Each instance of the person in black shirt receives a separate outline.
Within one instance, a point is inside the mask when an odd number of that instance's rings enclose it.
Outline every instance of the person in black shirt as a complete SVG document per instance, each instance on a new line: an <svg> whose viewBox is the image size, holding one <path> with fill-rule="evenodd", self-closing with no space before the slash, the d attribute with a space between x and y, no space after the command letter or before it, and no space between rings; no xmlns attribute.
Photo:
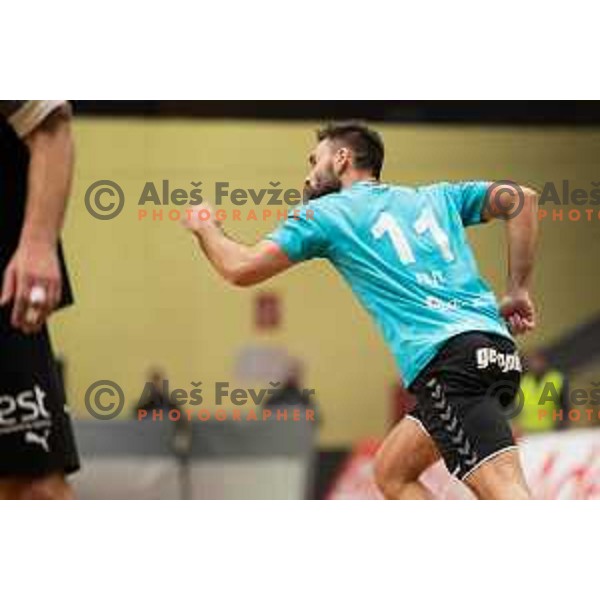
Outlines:
<svg viewBox="0 0 600 600"><path fill-rule="evenodd" d="M0 101L0 271L1 275L0 308L0 498L69 498L73 495L65 476L77 470L79 463L69 416L66 412L64 393L45 324L53 312L72 303L73 299L59 237L72 178L74 160L70 105L65 101Z"/></svg>
<svg viewBox="0 0 600 600"><path fill-rule="evenodd" d="M139 421L144 420L152 420L152 411L158 411L159 415L163 410L165 414L173 410L180 411L180 405L173 401L165 392L165 385L168 381L164 373L159 368L154 368L149 371L148 380L145 385L141 396L134 408L134 418ZM146 414L139 412L144 410Z"/></svg>
<svg viewBox="0 0 600 600"><path fill-rule="evenodd" d="M277 389L267 400L265 407L271 410L284 409L300 409L304 411L309 410L310 421L318 425L322 425L316 402L313 396L315 390L311 390L303 388L303 382L304 368L302 363L296 359L291 359L287 366L287 370L282 387Z"/></svg>

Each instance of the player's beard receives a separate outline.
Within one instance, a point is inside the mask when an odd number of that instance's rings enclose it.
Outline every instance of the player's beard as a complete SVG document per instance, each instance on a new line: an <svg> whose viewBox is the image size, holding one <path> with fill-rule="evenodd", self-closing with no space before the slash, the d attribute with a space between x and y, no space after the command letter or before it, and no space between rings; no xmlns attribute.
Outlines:
<svg viewBox="0 0 600 600"><path fill-rule="evenodd" d="M333 172L319 178L315 184L306 183L304 190L304 200L306 201L318 198L331 193L338 192L341 188L341 182Z"/></svg>

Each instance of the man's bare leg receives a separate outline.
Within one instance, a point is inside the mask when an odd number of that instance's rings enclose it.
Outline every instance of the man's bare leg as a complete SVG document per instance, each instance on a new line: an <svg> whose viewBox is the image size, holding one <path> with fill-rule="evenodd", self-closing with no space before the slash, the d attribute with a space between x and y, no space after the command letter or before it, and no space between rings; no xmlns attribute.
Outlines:
<svg viewBox="0 0 600 600"><path fill-rule="evenodd" d="M400 421L386 438L378 452L375 465L375 476L377 485L386 499L409 500L433 499L433 495L419 480L420 475L440 458L438 451L432 439L415 419L408 417Z"/></svg>
<svg viewBox="0 0 600 600"><path fill-rule="evenodd" d="M0 500L15 500L19 499L19 490L20 482L14 479L10 478L2 478L0 481Z"/></svg>
<svg viewBox="0 0 600 600"><path fill-rule="evenodd" d="M511 448L484 462L465 478L464 482L475 494L480 499L513 500L523 500L532 498L523 474L519 457L519 449Z"/></svg>
<svg viewBox="0 0 600 600"><path fill-rule="evenodd" d="M42 477L33 479L29 478L12 478L0 480L0 500L67 500L74 499L74 494L72 488L62 473L57 473Z"/></svg>

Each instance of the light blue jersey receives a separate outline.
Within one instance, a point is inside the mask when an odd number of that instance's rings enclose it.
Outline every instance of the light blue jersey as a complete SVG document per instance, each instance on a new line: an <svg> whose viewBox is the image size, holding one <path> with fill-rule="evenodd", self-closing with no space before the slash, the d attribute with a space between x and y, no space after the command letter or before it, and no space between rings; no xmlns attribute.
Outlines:
<svg viewBox="0 0 600 600"><path fill-rule="evenodd" d="M268 236L295 262L319 257L328 259L346 280L362 304L375 320L395 358L407 387L435 355L446 340L463 332L479 331L496 333L511 338L506 326L500 315L494 294L480 275L464 227L480 222L488 182L444 183L417 188L402 187L370 182L357 182L348 189L319 198L290 213L286 222Z"/></svg>

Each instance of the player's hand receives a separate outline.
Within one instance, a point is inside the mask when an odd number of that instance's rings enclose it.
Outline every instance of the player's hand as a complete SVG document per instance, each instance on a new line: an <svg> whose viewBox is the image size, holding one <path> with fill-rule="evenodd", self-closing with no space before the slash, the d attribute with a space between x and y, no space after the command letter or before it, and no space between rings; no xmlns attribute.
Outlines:
<svg viewBox="0 0 600 600"><path fill-rule="evenodd" d="M527 290L516 290L508 293L502 300L500 304L500 313L506 321L512 333L516 335L520 335L531 331L535 328L536 324L535 308Z"/></svg>
<svg viewBox="0 0 600 600"><path fill-rule="evenodd" d="M187 229L195 233L200 233L207 228L218 227L219 223L216 218L214 208L204 200L201 205L191 208L185 209L185 215L181 221L181 224Z"/></svg>
<svg viewBox="0 0 600 600"><path fill-rule="evenodd" d="M62 285L60 266L56 244L29 242L21 242L15 252L4 273L0 298L0 306L6 306L12 303L11 326L27 334L36 333L42 328L48 317L60 302Z"/></svg>

